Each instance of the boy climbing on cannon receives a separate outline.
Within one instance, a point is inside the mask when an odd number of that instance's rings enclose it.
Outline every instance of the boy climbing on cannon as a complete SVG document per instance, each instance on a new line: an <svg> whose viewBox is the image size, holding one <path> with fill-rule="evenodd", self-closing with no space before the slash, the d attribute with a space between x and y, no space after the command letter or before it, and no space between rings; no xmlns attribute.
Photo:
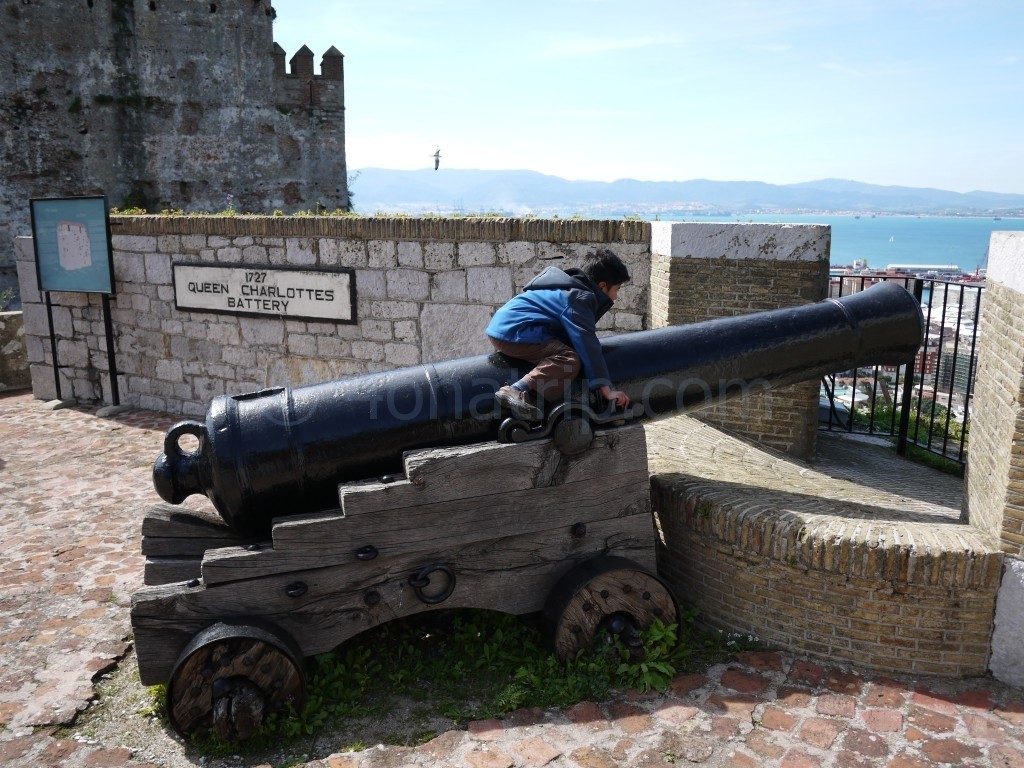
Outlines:
<svg viewBox="0 0 1024 768"><path fill-rule="evenodd" d="M618 256L606 249L586 254L582 269L548 267L524 287L523 291L497 311L485 331L495 349L502 354L531 363L535 367L519 380L496 390L495 399L515 416L528 421L543 420L542 400L552 404L569 399L571 385L582 369L585 387L619 408L628 407L630 398L623 392L613 388L596 331L596 324L615 302L620 286L630 279L628 269Z"/></svg>

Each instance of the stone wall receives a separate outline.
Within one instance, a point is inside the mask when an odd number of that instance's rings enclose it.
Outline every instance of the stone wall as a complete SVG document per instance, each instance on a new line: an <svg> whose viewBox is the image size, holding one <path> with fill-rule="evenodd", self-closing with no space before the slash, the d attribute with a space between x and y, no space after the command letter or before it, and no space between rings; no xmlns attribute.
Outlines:
<svg viewBox="0 0 1024 768"><path fill-rule="evenodd" d="M652 222L651 311L652 327L690 323L815 302L827 297L830 242L830 228L822 225L782 225L727 223L678 223ZM819 383L813 380L765 394L755 387L731 402L701 411L701 418L803 459L813 456L818 414Z"/></svg>
<svg viewBox="0 0 1024 768"><path fill-rule="evenodd" d="M616 307L603 318L598 330L619 333L648 327L649 224L633 221L478 219L398 219L339 217L130 217L112 219L116 297L111 301L121 403L173 413L202 415L213 396L258 390L268 386L304 384L491 351L482 332L493 312L547 265L569 266L594 247L608 247L627 262L633 279L621 289ZM321 268L347 267L355 270L357 323L345 324L176 310L171 265L178 262ZM111 402L100 297L86 294L51 293L62 396L88 401ZM36 397L56 397L45 307L37 286L30 238L18 239L28 355Z"/></svg>
<svg viewBox="0 0 1024 768"><path fill-rule="evenodd" d="M285 71L285 52L272 41L274 10L268 0L204 3L193 0L99 0L4 2L0 27L0 199L0 264L10 252L12 237L30 234L29 199L105 194L113 207L219 212L231 206L240 211L267 213L348 206L344 134L344 86L341 54L333 47L323 54L319 74L314 73L314 53L304 47L291 58L291 73Z"/></svg>
<svg viewBox="0 0 1024 768"><path fill-rule="evenodd" d="M27 361L24 338L23 314L19 311L0 312L0 392L15 389L27 389L30 385L29 370Z"/></svg>

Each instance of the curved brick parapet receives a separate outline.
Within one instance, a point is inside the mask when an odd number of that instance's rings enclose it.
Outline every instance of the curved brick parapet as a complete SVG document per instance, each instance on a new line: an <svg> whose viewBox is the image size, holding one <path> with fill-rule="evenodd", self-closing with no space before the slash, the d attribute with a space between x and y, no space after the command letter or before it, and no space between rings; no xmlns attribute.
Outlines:
<svg viewBox="0 0 1024 768"><path fill-rule="evenodd" d="M878 671L966 676L986 672L989 638L1003 558L997 541L960 521L961 483L958 479L900 460L887 448L822 435L819 459L813 465L755 445L685 416L658 423L649 429L653 496L663 538L658 566L683 601L699 608L707 622L724 630L754 634L772 645L833 662L842 661Z"/></svg>

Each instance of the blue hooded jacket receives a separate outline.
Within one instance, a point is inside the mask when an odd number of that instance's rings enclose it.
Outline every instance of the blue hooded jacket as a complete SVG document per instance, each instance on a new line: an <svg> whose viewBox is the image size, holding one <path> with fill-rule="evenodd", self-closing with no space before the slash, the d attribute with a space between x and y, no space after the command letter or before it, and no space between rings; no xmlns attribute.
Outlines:
<svg viewBox="0 0 1024 768"><path fill-rule="evenodd" d="M508 302L495 313L486 330L488 336L509 342L524 343L542 343L555 338L571 346L580 356L584 374L592 390L611 382L596 331L596 323L613 305L612 300L592 282L580 269L571 269L564 271L555 267L548 267L525 286L523 291Z"/></svg>

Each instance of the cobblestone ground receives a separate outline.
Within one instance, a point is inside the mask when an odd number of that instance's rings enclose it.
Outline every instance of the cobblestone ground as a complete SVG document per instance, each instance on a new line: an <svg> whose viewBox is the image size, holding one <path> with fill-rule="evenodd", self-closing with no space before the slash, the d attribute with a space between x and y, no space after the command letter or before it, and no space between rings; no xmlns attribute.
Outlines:
<svg viewBox="0 0 1024 768"><path fill-rule="evenodd" d="M382 746L306 762L307 768L368 768L378 766L458 766L466 768L659 766L669 764L743 767L908 768L945 765L1024 767L1024 692L989 680L922 680L882 678L815 664L786 653L749 653L699 675L679 675L668 692L651 695L623 695L604 703L584 702L566 710L523 710L502 720L473 722L466 730L452 730L419 747ZM72 768L172 765L158 757L145 758L118 743L88 743L59 735L95 695L94 679L117 664L130 648L129 599L142 582L139 530L142 512L157 500L150 481L151 464L173 417L139 410L104 420L83 409L48 411L28 394L0 396L0 659L0 765L10 768L57 766ZM195 765L213 765L213 761L195 757Z"/></svg>

